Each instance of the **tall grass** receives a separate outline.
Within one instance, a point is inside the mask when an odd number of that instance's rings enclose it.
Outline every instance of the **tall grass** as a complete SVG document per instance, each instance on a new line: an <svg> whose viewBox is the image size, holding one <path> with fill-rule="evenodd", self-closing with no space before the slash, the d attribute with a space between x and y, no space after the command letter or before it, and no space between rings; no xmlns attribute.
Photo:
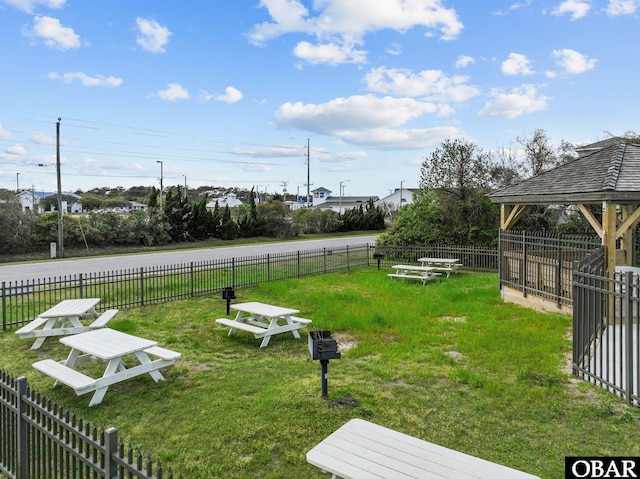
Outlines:
<svg viewBox="0 0 640 479"><path fill-rule="evenodd" d="M76 396L68 387L52 388L52 380L35 372L30 364L41 358L64 359L68 350L52 338L39 351L29 351L31 341L21 340L9 332L0 336L0 367L15 375L25 375L36 388L95 424L117 427L124 438L191 479L328 477L305 462L306 452L349 419L357 416L435 443L551 479L563 477L565 455L640 455L640 412L599 388L573 379L569 374L571 317L545 314L501 302L496 274L464 273L424 285L388 279L383 269L363 268L346 272L274 282L236 291L237 301L261 301L300 309L300 316L314 320L310 328L330 330L338 340L343 357L329 363L328 398L320 397L320 365L310 359L305 337L296 341L290 333L273 337L267 348L259 349L260 340L242 331L231 337L214 320L226 315L226 304L218 295L121 311L109 326L123 331L157 340L160 345L182 352L181 361L164 371L167 381L156 384L148 377L139 377L110 387L102 405L88 408L89 396Z"/></svg>

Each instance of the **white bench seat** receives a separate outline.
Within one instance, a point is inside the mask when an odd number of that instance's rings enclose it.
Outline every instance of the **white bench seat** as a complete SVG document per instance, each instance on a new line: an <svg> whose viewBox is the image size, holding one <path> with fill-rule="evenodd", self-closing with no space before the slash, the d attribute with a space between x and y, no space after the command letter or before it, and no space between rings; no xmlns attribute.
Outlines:
<svg viewBox="0 0 640 479"><path fill-rule="evenodd" d="M311 323L312 321L312 320L304 318L293 316L290 317L293 322L301 323L306 325Z"/></svg>
<svg viewBox="0 0 640 479"><path fill-rule="evenodd" d="M89 325L90 328L95 329L101 328L106 326L109 321L118 313L118 309L111 309L104 312Z"/></svg>
<svg viewBox="0 0 640 479"><path fill-rule="evenodd" d="M219 318L215 320L220 325L228 326L233 329L240 329L252 333L257 336L264 336L268 331L266 328L260 327L226 318Z"/></svg>
<svg viewBox="0 0 640 479"><path fill-rule="evenodd" d="M145 353L155 356L168 361L175 360L181 357L181 353L177 352L161 347L156 346L144 350Z"/></svg>
<svg viewBox="0 0 640 479"><path fill-rule="evenodd" d="M50 318L37 317L29 323L17 330L15 333L20 336L25 337L30 337L35 330L46 323Z"/></svg>
<svg viewBox="0 0 640 479"><path fill-rule="evenodd" d="M37 370L74 389L77 395L80 395L95 390L96 380L88 376L52 359L47 359L33 363L33 367Z"/></svg>

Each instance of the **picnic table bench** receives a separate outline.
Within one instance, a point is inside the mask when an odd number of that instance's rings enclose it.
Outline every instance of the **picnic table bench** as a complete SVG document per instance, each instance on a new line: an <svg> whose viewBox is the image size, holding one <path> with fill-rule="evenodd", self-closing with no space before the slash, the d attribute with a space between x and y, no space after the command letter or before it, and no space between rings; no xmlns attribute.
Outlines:
<svg viewBox="0 0 640 479"><path fill-rule="evenodd" d="M100 301L99 297L80 299L64 300L41 314L24 326L14 332L22 338L37 338L31 348L33 350L39 349L48 337L70 335L105 327L110 320L118 313L118 309L111 309L104 312L99 316L94 307ZM86 319L94 320L87 326L81 322Z"/></svg>
<svg viewBox="0 0 640 479"><path fill-rule="evenodd" d="M71 387L79 396L94 391L90 406L99 404L103 399L110 385L144 374L149 374L155 382L165 379L158 369L173 365L182 354L157 346L157 342L107 328L103 328L62 338L59 341L72 348L66 360L58 362L52 359L46 359L33 363L34 368L56 380L54 386L61 383ZM93 378L76 369L79 365L96 359L106 361L105 373L99 378ZM123 359L129 356L135 357L138 364L127 367ZM133 365L133 358L126 360Z"/></svg>
<svg viewBox="0 0 640 479"><path fill-rule="evenodd" d="M296 339L301 339L298 330L311 323L311 320L295 316L300 311L295 309L281 307L258 302L231 304L231 308L237 311L235 319L223 318L216 319L216 323L230 327L228 335L234 335L236 330L243 330L254 334L255 338L262 339L260 347L266 347L272 335L291 331Z"/></svg>
<svg viewBox="0 0 640 479"><path fill-rule="evenodd" d="M446 273L447 279L451 273L457 273L459 269L462 265L458 259L446 258L423 257L416 260L423 266L434 267L436 271Z"/></svg>
<svg viewBox="0 0 640 479"><path fill-rule="evenodd" d="M326 438L307 453L306 457L308 462L331 474L334 479L398 479L541 479L530 474L431 443L361 419L352 419Z"/></svg>
<svg viewBox="0 0 640 479"><path fill-rule="evenodd" d="M440 274L436 272L436 268L428 266L409 265L403 264L400 264L392 266L396 271L395 273L390 273L387 275L391 278L399 278L413 280L419 280L424 284L428 281L436 278Z"/></svg>

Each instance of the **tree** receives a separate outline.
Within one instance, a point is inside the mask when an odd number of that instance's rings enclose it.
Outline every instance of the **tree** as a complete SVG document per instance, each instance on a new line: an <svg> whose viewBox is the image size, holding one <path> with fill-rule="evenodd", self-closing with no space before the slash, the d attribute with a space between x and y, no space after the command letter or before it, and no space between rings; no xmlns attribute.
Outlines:
<svg viewBox="0 0 640 479"><path fill-rule="evenodd" d="M399 210L397 221L387 233L382 235L380 241L393 244L455 244L484 245L494 243L497 238L499 219L499 208L489 202L485 195L490 192L495 179L492 175L493 164L491 154L485 152L469 141L461 139L450 139L443 142L423 163L421 169L420 193L414 197L414 202Z"/></svg>
<svg viewBox="0 0 640 479"><path fill-rule="evenodd" d="M535 176L552 168L558 164L557 154L555 148L550 143L546 131L542 129L535 129L530 137L517 137L516 141L523 147L526 160L528 163L530 176Z"/></svg>
<svg viewBox="0 0 640 479"><path fill-rule="evenodd" d="M221 239L225 240L229 240L234 239L238 237L238 226L234 219L232 218L230 209L228 205L225 205L222 215L221 223L218 229L218 234Z"/></svg>

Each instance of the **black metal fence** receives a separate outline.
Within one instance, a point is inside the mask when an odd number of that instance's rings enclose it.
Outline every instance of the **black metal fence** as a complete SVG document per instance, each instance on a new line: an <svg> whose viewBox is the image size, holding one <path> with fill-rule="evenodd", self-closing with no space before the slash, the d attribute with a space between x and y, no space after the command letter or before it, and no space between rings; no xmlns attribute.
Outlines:
<svg viewBox="0 0 640 479"><path fill-rule="evenodd" d="M169 479L176 477L170 468L165 473L160 462L154 464L151 457L119 442L117 428L102 430L78 418L30 389L25 378L14 379L0 370L0 471L14 479L90 478Z"/></svg>
<svg viewBox="0 0 640 479"><path fill-rule="evenodd" d="M580 263L576 264L573 275L573 372L577 377L600 386L624 398L628 404L640 405L640 331L638 324L640 305L640 275L631 271L615 273L612 279L605 275L603 250L599 250L592 256Z"/></svg>
<svg viewBox="0 0 640 479"><path fill-rule="evenodd" d="M479 271L497 271L499 262L498 253L498 249L494 247L478 247L470 246L466 247L445 245L409 246L405 245L397 246L391 246L379 245L374 247L374 254L382 254L381 265L389 267L399 263L416 263L419 258L424 257L432 257L454 259L459 259L464 269Z"/></svg>
<svg viewBox="0 0 640 479"><path fill-rule="evenodd" d="M371 265L373 246L366 245L304 250L285 253L269 254L156 267L94 273L16 282L2 282L2 326L3 330L26 323L42 312L65 299L96 297L101 299L96 309L100 311L146 305L219 292L225 287L239 288L277 280L324 273Z"/></svg>
<svg viewBox="0 0 640 479"><path fill-rule="evenodd" d="M573 265L575 261L582 261L601 245L601 240L596 236L550 234L523 232L500 231L500 284L522 291L523 296L530 294L561 304L572 305L572 286Z"/></svg>
<svg viewBox="0 0 640 479"><path fill-rule="evenodd" d="M486 248L443 246L418 247L414 246L378 246L365 244L356 246L302 250L292 252L233 258L175 265L75 275L18 282L2 282L2 330L22 325L64 299L95 297L101 298L96 310L119 309L175 300L220 292L225 287L241 288L265 282L331 272L365 266L377 265L377 255L382 255L381 266L390 266L399 262L414 261L423 256L432 256L460 259L464 269L498 271L497 248Z"/></svg>

